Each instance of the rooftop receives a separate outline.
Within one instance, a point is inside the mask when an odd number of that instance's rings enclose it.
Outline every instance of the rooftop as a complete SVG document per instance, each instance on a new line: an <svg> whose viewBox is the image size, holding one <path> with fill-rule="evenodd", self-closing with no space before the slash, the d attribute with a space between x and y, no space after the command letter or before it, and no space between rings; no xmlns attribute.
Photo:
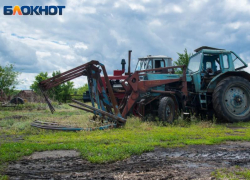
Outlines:
<svg viewBox="0 0 250 180"><path fill-rule="evenodd" d="M161 55L153 55L155 56L151 55L147 55L147 57L138 58L141 59L150 59L159 58L163 59L161 58L166 59L164 58L172 59L172 58L167 56Z"/></svg>
<svg viewBox="0 0 250 180"><path fill-rule="evenodd" d="M207 46L202 46L198 48L193 51L198 52L204 49L215 50L224 50L226 49L221 49Z"/></svg>

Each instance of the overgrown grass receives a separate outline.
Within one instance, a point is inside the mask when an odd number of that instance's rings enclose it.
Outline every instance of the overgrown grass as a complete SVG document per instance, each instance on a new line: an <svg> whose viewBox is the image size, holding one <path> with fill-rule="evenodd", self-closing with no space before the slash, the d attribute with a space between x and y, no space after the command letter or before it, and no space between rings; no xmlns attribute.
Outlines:
<svg viewBox="0 0 250 180"><path fill-rule="evenodd" d="M14 111L27 110L31 111L36 110L44 110L48 108L48 105L45 103L25 103L23 104L17 104L19 105L12 104L8 104L7 107L1 106L0 107L0 111ZM52 102L53 107L57 108L58 109L66 109L70 108L67 104L63 104L61 105L56 102ZM12 106L13 107L8 107L8 106Z"/></svg>
<svg viewBox="0 0 250 180"><path fill-rule="evenodd" d="M45 130L31 127L30 123L35 120L59 122L65 125L72 125L80 127L93 126L100 125L89 122L90 114L83 111L72 108L67 105L57 106L57 112L53 115L47 110L38 110L1 111L0 118L0 166L25 156L31 155L35 151L55 150L64 149L74 149L80 152L82 157L94 163L106 163L124 159L136 154L140 154L144 152L151 151L156 147L177 147L195 144L213 144L220 143L224 141L250 141L250 123L224 124L216 124L212 121L201 121L197 119L193 119L189 122L179 119L173 124L164 125L159 122L141 122L138 118L132 117L128 118L126 125L118 129L113 129L101 131L94 131L66 132ZM25 140L19 141L14 139L16 136L20 136ZM18 119L12 118L16 115L23 116ZM7 134L10 139L5 139ZM243 127L241 128L234 128L236 127Z"/></svg>
<svg viewBox="0 0 250 180"><path fill-rule="evenodd" d="M216 170L216 171L211 174L217 179L220 179L235 180L245 179L248 180L250 179L250 170L245 168L242 168L238 166L237 166L234 168L227 169L225 168Z"/></svg>
<svg viewBox="0 0 250 180"><path fill-rule="evenodd" d="M8 180L9 179L8 176L4 175L0 175L0 180Z"/></svg>

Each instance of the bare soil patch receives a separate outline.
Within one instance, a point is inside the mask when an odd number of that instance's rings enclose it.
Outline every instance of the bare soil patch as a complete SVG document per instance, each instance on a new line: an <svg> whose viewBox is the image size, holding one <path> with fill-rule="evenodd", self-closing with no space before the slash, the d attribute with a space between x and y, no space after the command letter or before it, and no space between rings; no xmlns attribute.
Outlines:
<svg viewBox="0 0 250 180"><path fill-rule="evenodd" d="M219 145L194 145L181 148L157 148L152 152L145 153L141 155L137 155L122 161L108 164L93 164L80 158L78 153L74 151L50 151L34 153L31 157L26 157L19 161L10 163L6 173L11 179L207 179L213 179L210 174L218 168L234 168L236 165L241 167L250 168L250 142L229 142Z"/></svg>

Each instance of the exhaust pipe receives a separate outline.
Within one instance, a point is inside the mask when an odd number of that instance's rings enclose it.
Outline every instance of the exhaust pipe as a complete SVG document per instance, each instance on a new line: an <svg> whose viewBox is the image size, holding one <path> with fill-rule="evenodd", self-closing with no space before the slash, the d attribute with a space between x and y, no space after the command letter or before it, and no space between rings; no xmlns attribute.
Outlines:
<svg viewBox="0 0 250 180"><path fill-rule="evenodd" d="M128 53L128 75L130 76L131 73L130 68L131 58L131 54L132 50L129 50Z"/></svg>
<svg viewBox="0 0 250 180"><path fill-rule="evenodd" d="M122 59L121 63L122 65L122 71L125 72L125 66L126 62L125 59Z"/></svg>

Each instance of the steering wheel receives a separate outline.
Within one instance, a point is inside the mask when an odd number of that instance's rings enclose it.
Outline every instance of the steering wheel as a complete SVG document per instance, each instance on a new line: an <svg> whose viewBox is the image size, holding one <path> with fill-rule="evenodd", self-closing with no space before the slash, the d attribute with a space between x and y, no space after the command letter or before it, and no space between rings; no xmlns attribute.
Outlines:
<svg viewBox="0 0 250 180"><path fill-rule="evenodd" d="M214 73L213 69L211 68L207 68L206 71L208 74L213 73Z"/></svg>

